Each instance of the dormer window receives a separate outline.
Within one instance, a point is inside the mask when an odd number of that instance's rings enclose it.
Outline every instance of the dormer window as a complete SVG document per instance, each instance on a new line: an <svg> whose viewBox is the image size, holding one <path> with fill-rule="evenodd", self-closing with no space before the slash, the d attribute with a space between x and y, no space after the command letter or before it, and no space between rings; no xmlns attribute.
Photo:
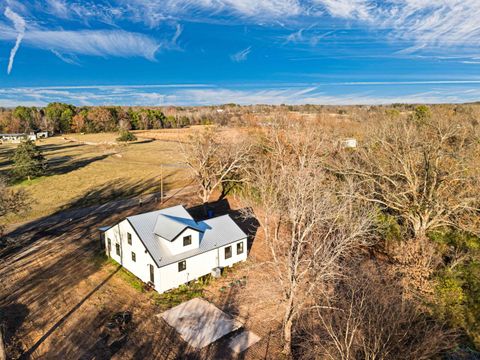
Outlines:
<svg viewBox="0 0 480 360"><path fill-rule="evenodd" d="M192 236L190 235L186 236L184 236L183 239L183 246L187 246L192 244Z"/></svg>

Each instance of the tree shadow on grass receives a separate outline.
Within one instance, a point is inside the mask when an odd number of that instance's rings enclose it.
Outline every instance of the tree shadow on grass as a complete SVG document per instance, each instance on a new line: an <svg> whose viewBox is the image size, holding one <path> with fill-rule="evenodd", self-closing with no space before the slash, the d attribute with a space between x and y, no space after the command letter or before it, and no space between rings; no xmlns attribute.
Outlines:
<svg viewBox="0 0 480 360"><path fill-rule="evenodd" d="M159 183L155 178L133 182L126 180L118 180L110 181L98 187L93 188L64 206L54 213L19 226L5 236L13 240L8 248L0 248L0 259L10 256L21 250L26 249L40 239L53 236L65 235L76 238L98 234L98 228L106 223L108 219L122 214L122 212L137 206L139 203L130 199L141 194L152 193L159 189ZM152 202L145 201L140 211L147 211ZM73 232L79 234L74 237Z"/></svg>

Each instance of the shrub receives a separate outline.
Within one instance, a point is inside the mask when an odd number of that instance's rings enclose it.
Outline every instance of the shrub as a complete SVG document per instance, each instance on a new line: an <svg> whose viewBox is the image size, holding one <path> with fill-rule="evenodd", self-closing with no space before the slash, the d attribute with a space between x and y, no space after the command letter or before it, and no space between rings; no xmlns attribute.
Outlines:
<svg viewBox="0 0 480 360"><path fill-rule="evenodd" d="M137 138L134 134L127 130L123 130L120 132L120 136L117 139L117 141L125 142L136 141L137 139Z"/></svg>

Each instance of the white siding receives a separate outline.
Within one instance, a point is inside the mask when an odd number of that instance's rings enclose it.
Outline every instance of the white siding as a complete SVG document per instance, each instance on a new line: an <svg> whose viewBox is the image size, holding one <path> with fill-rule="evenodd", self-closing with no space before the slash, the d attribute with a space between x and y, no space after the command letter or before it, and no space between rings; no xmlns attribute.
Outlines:
<svg viewBox="0 0 480 360"><path fill-rule="evenodd" d="M117 225L111 228L105 232L106 251L109 256L128 270L144 282L150 282L150 273L149 264L153 265L155 269L155 282L157 286L159 278L158 269L150 255L146 250L143 244L136 234L128 221L124 220ZM130 233L132 237L132 244L129 246L127 239L127 233ZM110 255L108 252L108 238L110 238L112 245ZM116 253L116 244L120 244L120 257ZM136 262L132 261L132 252L136 253Z"/></svg>
<svg viewBox="0 0 480 360"><path fill-rule="evenodd" d="M185 259L186 263L186 270L179 272L178 269L178 262L165 266L160 268L160 282L159 287L156 287L157 291L162 292L178 287L180 285L196 279L203 276L211 273L212 269L219 266L221 267L230 266L238 262L247 260L247 243L246 238L232 244L232 256L229 260L224 258L225 250L224 250L226 246L216 249ZM243 253L237 255L236 244L242 242L244 249Z"/></svg>
<svg viewBox="0 0 480 360"><path fill-rule="evenodd" d="M225 246L219 249L219 253L220 257L219 266L222 267L230 266L237 262L246 260L247 256L247 241L248 240L244 239L243 240L230 244L232 245ZM229 246L231 246L232 252L232 257L228 259L225 259L225 249ZM237 254L237 244L239 243L243 243L243 253L239 254Z"/></svg>
<svg viewBox="0 0 480 360"><path fill-rule="evenodd" d="M190 228L186 228L174 241L169 241L163 238L158 237L169 251L170 251L172 255L176 255L182 252L185 252L199 247L199 232ZM192 236L192 241L191 245L183 247L183 237L188 236L188 235Z"/></svg>

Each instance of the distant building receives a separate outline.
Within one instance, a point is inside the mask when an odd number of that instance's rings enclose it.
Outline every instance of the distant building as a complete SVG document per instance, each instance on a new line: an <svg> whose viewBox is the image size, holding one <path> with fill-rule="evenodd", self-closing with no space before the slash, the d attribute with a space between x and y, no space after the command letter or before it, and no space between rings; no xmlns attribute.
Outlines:
<svg viewBox="0 0 480 360"><path fill-rule="evenodd" d="M0 142L5 143L19 143L22 141L27 140L36 141L37 139L44 138L48 138L50 132L46 131L39 131L37 132L32 132L28 134L26 133L18 133L0 134Z"/></svg>
<svg viewBox="0 0 480 360"><path fill-rule="evenodd" d="M37 134L36 135L37 139L44 138L48 138L49 134L49 132L47 131L39 131L35 133Z"/></svg>
<svg viewBox="0 0 480 360"><path fill-rule="evenodd" d="M209 274L217 275L219 269L247 259L247 236L228 214L202 221L195 221L182 205L172 207L128 217L113 226L99 229L104 232L106 254L127 269L144 282L149 284L160 293L177 287L188 282Z"/></svg>
<svg viewBox="0 0 480 360"><path fill-rule="evenodd" d="M346 138L348 139L343 139L341 142L341 146L344 148L356 148L357 146L357 140L354 138Z"/></svg>
<svg viewBox="0 0 480 360"><path fill-rule="evenodd" d="M30 140L35 141L37 138L35 134L17 133L14 133L10 134L0 134L0 141L3 142L15 143L19 143L24 140Z"/></svg>

